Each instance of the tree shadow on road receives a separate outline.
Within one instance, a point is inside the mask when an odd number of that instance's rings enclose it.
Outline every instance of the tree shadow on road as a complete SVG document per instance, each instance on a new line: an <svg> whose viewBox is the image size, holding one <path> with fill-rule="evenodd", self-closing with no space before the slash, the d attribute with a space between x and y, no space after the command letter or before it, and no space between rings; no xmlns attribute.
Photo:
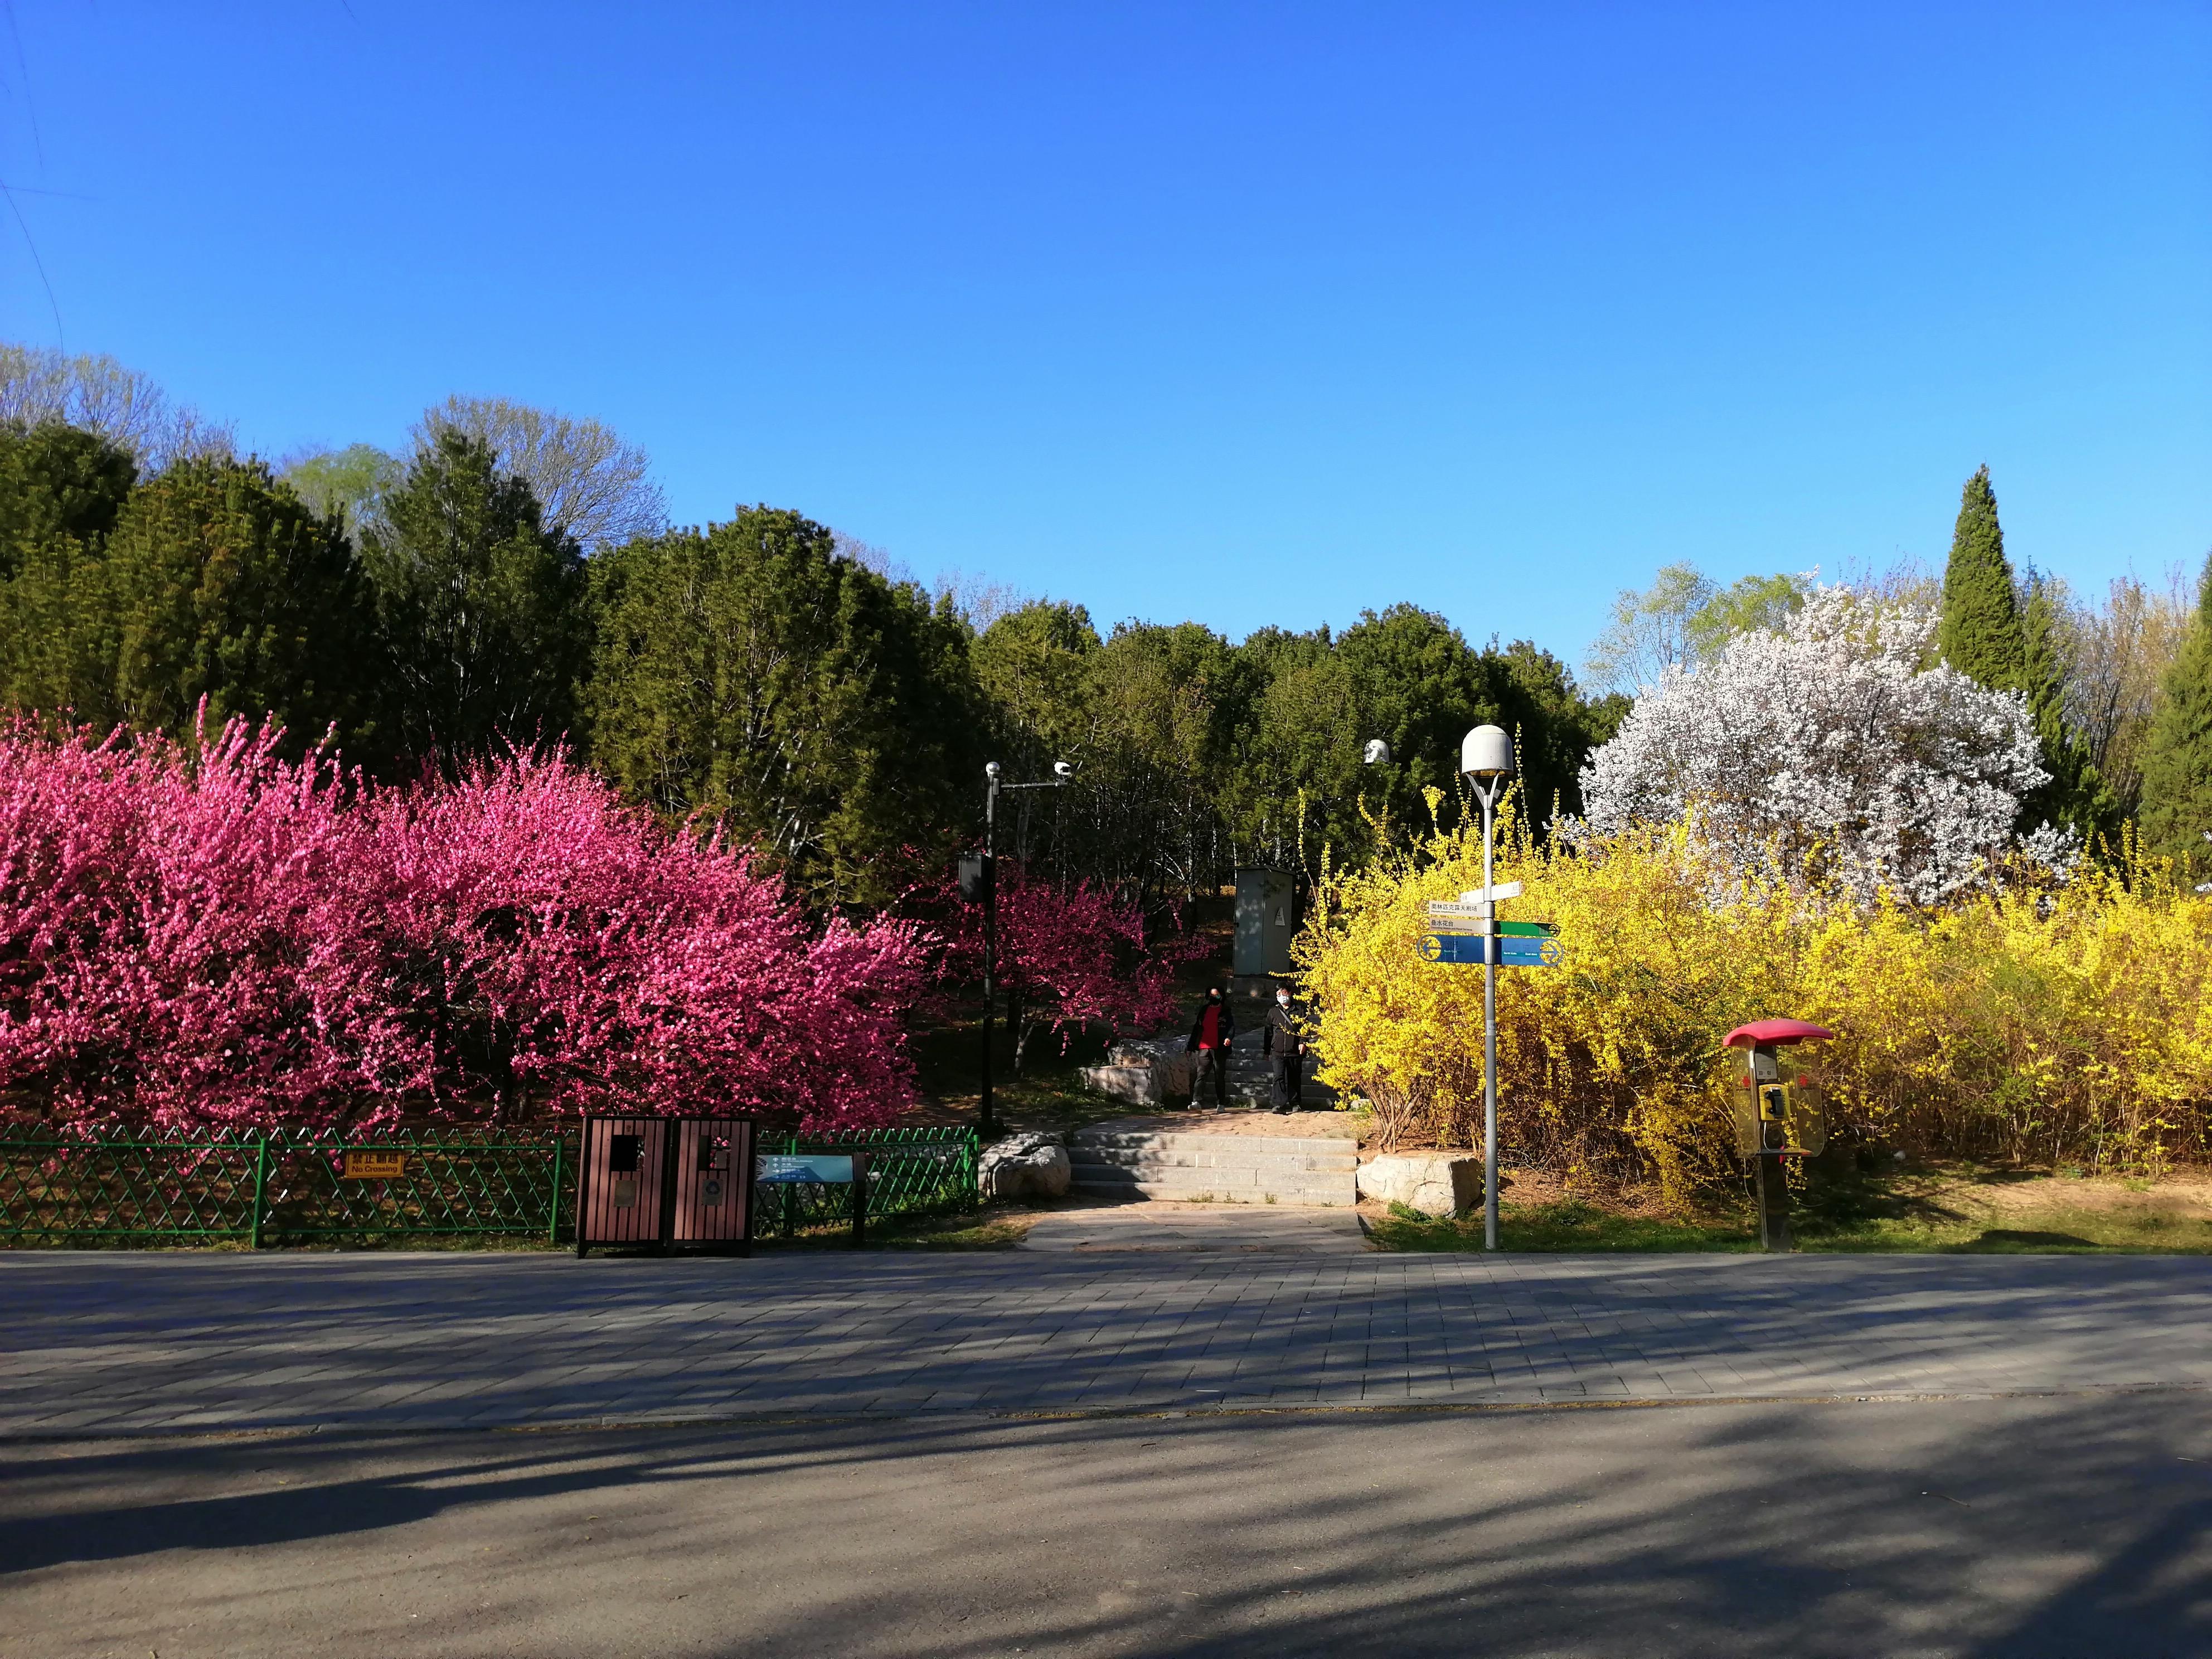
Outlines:
<svg viewBox="0 0 2212 1659"><path fill-rule="evenodd" d="M588 1651L593 1622L669 1582L665 1617L706 1620L687 1652L896 1654L967 1659L1012 1650L1183 1656L1301 1653L1958 1654L1984 1658L2212 1651L2211 1464L2212 1403L2194 1392L2044 1400L1462 1413L1279 1413L1011 1423L927 1421L606 1433L335 1436L15 1449L0 1461L0 1584L79 1590L112 1577L134 1583L220 1557L233 1579L251 1565L296 1618L335 1577L406 1574L410 1606L435 1607L452 1651L476 1651L548 1618L538 1651ZM212 1609L251 1652L260 1603L240 1596Z"/></svg>

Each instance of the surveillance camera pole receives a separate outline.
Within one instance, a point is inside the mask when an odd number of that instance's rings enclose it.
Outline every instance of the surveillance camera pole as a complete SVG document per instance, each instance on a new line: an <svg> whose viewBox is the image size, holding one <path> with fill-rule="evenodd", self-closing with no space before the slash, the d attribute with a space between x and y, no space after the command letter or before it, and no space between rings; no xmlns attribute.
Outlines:
<svg viewBox="0 0 2212 1659"><path fill-rule="evenodd" d="M1495 1253L1499 1248L1498 1149L1498 1106L1496 980L1501 947L1496 915L1498 897L1493 879L1494 809L1517 767L1510 734L1494 725L1485 725L1470 731L1462 743L1459 770L1467 777L1481 805L1483 819L1483 880L1480 912L1484 945L1485 1104L1484 1178L1485 1182L1485 1249Z"/></svg>
<svg viewBox="0 0 2212 1659"><path fill-rule="evenodd" d="M1485 1188L1485 1249L1492 1253L1498 1249L1498 1109L1496 992L1498 942L1494 927L1486 949L1484 964L1485 1048L1485 1136L1483 1154ZM1496 776L1473 784L1483 812L1483 885L1486 894L1493 885L1494 808L1506 780ZM1494 915L1494 900L1485 901Z"/></svg>
<svg viewBox="0 0 2212 1659"><path fill-rule="evenodd" d="M979 1136L987 1145L998 1138L993 1078L993 1046L996 1011L996 917L995 817L996 801L1001 789L1012 790L1060 787L1071 781L1073 769L1062 762L1054 762L1055 777L1046 781L1019 784L1001 784L1000 763L991 762L987 766L986 831L983 865L985 957L983 969L984 1006L981 1030L981 1091L978 1123Z"/></svg>

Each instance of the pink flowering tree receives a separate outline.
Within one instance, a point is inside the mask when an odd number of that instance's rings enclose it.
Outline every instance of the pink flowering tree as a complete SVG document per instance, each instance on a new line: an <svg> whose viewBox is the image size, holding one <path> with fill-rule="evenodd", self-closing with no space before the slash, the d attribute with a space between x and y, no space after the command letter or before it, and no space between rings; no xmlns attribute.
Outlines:
<svg viewBox="0 0 2212 1659"><path fill-rule="evenodd" d="M1178 927L1150 938L1140 908L1086 881L1069 888L1032 879L1018 860L1001 857L998 862L998 973L1006 997L1007 1022L1015 1036L1014 1071L1019 1074L1030 1037L1048 1030L1060 1036L1063 1048L1077 1031L1102 1027L1109 1036L1152 1030L1176 1015L1172 982L1177 964L1206 953L1207 945ZM984 936L982 905L962 901L956 884L946 882L927 895L925 903L942 939L938 967L943 978L973 983L982 979Z"/></svg>
<svg viewBox="0 0 2212 1659"><path fill-rule="evenodd" d="M902 1017L922 988L921 947L908 923L809 930L775 878L755 871L743 849L660 829L562 756L510 757L452 781L374 792L325 759L284 762L270 733L234 724L188 748L156 738L46 738L26 724L0 730L0 1095L67 1121L127 1121L178 1127L282 1121L359 1127L412 1115L457 1119L603 1109L763 1111L818 1131L889 1122L915 1098Z"/></svg>

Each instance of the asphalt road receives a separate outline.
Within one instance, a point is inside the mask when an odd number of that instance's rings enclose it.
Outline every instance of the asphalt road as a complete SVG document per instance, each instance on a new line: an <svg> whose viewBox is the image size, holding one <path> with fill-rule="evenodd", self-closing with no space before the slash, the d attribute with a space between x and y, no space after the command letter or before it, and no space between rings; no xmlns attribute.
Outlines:
<svg viewBox="0 0 2212 1659"><path fill-rule="evenodd" d="M2033 1398L1103 1417L1006 1422L939 1416L860 1423L550 1431L346 1432L0 1445L0 1655L13 1659L629 1656L1396 1655L2176 1656L2212 1654L2212 1395L2185 1389Z"/></svg>
<svg viewBox="0 0 2212 1659"><path fill-rule="evenodd" d="M358 1431L704 1424L735 1419L1312 1406L1393 1406L1983 1395L2148 1386L2212 1388L2212 1273L2195 1257L1332 1255L1200 1251L941 1255L827 1251L744 1259L608 1260L521 1254L0 1252L0 1437L289 1428Z"/></svg>

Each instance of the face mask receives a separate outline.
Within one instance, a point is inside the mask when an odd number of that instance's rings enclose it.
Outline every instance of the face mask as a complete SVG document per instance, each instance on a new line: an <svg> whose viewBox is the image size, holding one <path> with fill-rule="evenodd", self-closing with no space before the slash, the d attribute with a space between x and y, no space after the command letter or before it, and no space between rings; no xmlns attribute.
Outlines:
<svg viewBox="0 0 2212 1659"><path fill-rule="evenodd" d="M1288 1007L1291 999L1287 994L1280 994L1278 997L1279 1006Z"/></svg>

